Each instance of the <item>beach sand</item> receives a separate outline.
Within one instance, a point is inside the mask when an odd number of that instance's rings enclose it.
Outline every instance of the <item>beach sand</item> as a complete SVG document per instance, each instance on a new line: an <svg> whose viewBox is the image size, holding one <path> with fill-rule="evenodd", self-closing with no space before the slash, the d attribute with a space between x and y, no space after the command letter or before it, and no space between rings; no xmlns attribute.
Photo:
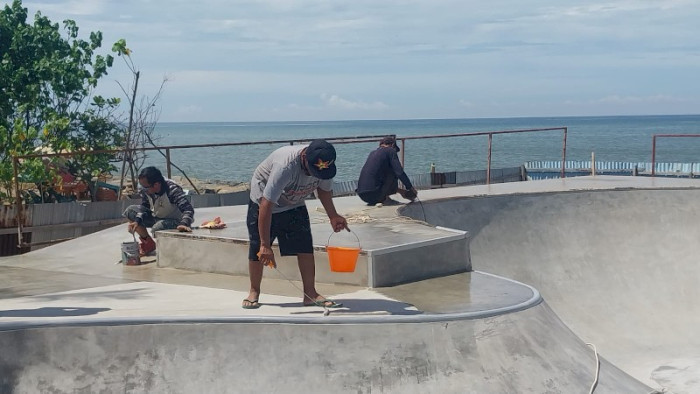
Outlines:
<svg viewBox="0 0 700 394"><path fill-rule="evenodd" d="M181 186L184 190L190 194L197 194L197 190L201 194L213 194L230 193L249 190L249 182L240 182L230 181L232 182L213 180L202 180L190 177L189 180L182 176L173 176L171 179L176 183ZM137 199L138 197L133 190L129 181L126 178L122 195ZM118 186L119 182L118 178L105 179L107 183Z"/></svg>
<svg viewBox="0 0 700 394"><path fill-rule="evenodd" d="M173 176L172 180L179 184L183 189L190 190L195 193L193 189L196 188L201 193L228 193L249 190L249 182L231 182L211 180L201 180L194 178L190 178L195 187L184 177L180 176Z"/></svg>

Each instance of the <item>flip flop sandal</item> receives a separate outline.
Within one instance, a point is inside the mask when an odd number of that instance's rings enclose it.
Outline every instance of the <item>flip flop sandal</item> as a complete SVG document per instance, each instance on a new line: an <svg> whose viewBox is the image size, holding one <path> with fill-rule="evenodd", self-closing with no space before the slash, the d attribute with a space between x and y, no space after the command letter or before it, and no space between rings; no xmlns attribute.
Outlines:
<svg viewBox="0 0 700 394"><path fill-rule="evenodd" d="M246 304L242 305L243 310L244 309L256 309L260 307L262 305L257 301L259 300L253 300L245 299L243 300L244 304L246 301L248 304L247 306Z"/></svg>
<svg viewBox="0 0 700 394"><path fill-rule="evenodd" d="M311 303L305 303L304 306L315 306L329 308L339 308L343 306L343 304L341 303L336 302L330 299L326 299L322 300L318 300Z"/></svg>

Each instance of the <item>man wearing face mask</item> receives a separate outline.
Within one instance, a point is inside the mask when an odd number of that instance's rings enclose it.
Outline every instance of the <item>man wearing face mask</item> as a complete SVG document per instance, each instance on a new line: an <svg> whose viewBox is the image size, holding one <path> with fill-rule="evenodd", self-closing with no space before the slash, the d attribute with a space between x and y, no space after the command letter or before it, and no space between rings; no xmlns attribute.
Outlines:
<svg viewBox="0 0 700 394"><path fill-rule="evenodd" d="M310 219L304 200L311 198L315 191L329 219L333 231L337 232L348 228L346 219L337 213L332 198L332 180L336 173L336 152L334 147L325 140L314 140L308 146L296 145L283 147L276 150L260 163L254 172L251 182L251 189L247 215L247 223L250 243L249 252L249 269L250 287L249 296L241 302L244 309L254 309L260 307L261 284L263 275L263 266L276 267L275 255L272 248L272 244L277 238L280 256L296 256L303 287L303 305L336 308L343 305L319 294L315 287L315 264Z"/></svg>
<svg viewBox="0 0 700 394"><path fill-rule="evenodd" d="M398 193L404 198L414 201L417 196L417 192L411 183L402 166L397 154L400 150L393 136L386 136L381 140L378 148L370 153L361 171L356 192L361 199L369 205L374 205L378 203L389 203L395 202L388 197L393 194ZM407 189L402 189L398 187L398 180L400 180Z"/></svg>
<svg viewBox="0 0 700 394"><path fill-rule="evenodd" d="M128 206L123 214L129 221L127 230L131 233L136 232L140 237L140 255L145 256L153 253L156 248L155 240L148 234L147 228L151 227L153 232L168 229L176 229L181 232L192 232L191 225L194 215L194 210L191 204L187 199L182 188L171 180L165 179L160 171L155 167L145 167L139 174L140 193L142 198L141 204Z"/></svg>

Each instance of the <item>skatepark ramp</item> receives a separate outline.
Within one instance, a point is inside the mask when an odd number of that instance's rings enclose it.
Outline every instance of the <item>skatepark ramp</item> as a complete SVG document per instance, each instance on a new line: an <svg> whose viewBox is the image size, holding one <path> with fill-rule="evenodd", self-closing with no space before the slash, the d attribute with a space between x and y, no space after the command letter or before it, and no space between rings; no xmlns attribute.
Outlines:
<svg viewBox="0 0 700 394"><path fill-rule="evenodd" d="M119 246L127 234L122 225L29 253L0 258L0 393L74 392L181 393L201 392L242 393L590 393L603 394L668 392L679 394L700 393L699 344L695 329L700 326L698 249L700 180L656 180L645 177L592 177L420 191L423 203L369 208L356 197L337 198L336 207L346 215L356 212L372 220L352 225L364 242L402 257L417 245L435 245L435 230L470 239L469 260L472 268L375 287L364 281L360 284L317 283L320 293L344 304L329 312L304 305L299 285L268 270L259 310L244 309L240 301L248 295L248 276L162 267L153 260L142 266L122 266ZM228 224L243 217L244 207L198 209L202 217L222 216ZM427 268L444 266L451 254L436 250L413 258ZM200 257L229 263L246 262L245 253L214 252ZM327 223L319 222L317 236L329 231ZM319 202L310 201L310 211L317 213Z"/></svg>
<svg viewBox="0 0 700 394"><path fill-rule="evenodd" d="M0 360L0 393L47 392L57 393L90 392L167 393L256 393L263 392L298 393L585 393L595 381L596 393L649 393L650 389L604 360L600 360L600 376L596 376L597 359L594 353L569 330L543 302L519 312L495 315L463 314L350 319L313 317L309 319L273 318L126 319L97 322L66 322L48 325L4 327L0 332L3 356Z"/></svg>
<svg viewBox="0 0 700 394"><path fill-rule="evenodd" d="M700 393L700 338L697 334L700 323L700 204L700 189L631 190L599 190L479 196L433 200L405 207L400 213L436 225L468 231L472 237L470 246L473 269L507 277L535 287L560 318L584 341L594 343L600 353L615 365L653 387L663 387L675 393Z"/></svg>

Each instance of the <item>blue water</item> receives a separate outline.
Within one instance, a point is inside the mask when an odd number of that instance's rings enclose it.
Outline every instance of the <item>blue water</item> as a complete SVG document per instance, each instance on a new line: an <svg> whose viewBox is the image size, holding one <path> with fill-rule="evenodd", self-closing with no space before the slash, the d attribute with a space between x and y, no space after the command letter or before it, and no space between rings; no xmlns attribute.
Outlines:
<svg viewBox="0 0 700 394"><path fill-rule="evenodd" d="M302 138L325 138L393 134L400 136L415 136L503 130L561 127L568 127L567 148L567 160L590 160L593 151L598 161L618 161L641 162L651 161L652 134L700 134L700 115L678 116L641 116L461 119L371 121L224 123L159 123L155 130L159 145L176 145L279 140ZM170 158L190 176L195 178L228 181L249 181L252 171L265 156L283 144L268 144L253 146L173 150ZM408 174L427 173L434 162L438 171L458 171L486 169L488 140L485 136L415 140L408 140L405 150L405 167ZM559 131L495 135L492 142L492 168L518 166L529 160L561 160L563 132ZM657 143L657 162L700 162L700 138L662 138ZM376 143L336 144L338 173L336 180L355 180L368 153L376 147ZM151 152L148 163L164 168L164 160ZM173 175L180 175L174 170Z"/></svg>

